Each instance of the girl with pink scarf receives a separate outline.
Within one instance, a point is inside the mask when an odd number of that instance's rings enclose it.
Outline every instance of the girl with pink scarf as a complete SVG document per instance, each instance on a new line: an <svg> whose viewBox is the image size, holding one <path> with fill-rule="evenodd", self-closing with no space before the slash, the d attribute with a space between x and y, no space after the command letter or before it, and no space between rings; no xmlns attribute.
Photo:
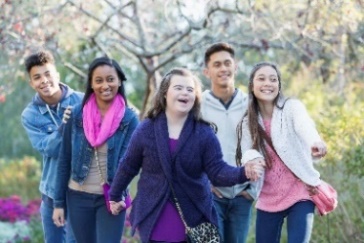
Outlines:
<svg viewBox="0 0 364 243"><path fill-rule="evenodd" d="M137 115L128 107L123 82L127 80L122 70L116 61L105 57L94 59L89 68L86 92L82 105L74 107L69 122L63 126L63 138L57 176L56 195L54 203L53 221L58 226L63 226L66 222L71 225L77 242L81 243L98 242L113 242L117 243L121 241L125 216L125 209L131 205L131 198L126 190L120 196L120 211L115 215L111 214L108 196L109 186L112 182L117 168L125 152L132 134L138 123ZM69 219L65 220L64 204L67 204Z"/></svg>

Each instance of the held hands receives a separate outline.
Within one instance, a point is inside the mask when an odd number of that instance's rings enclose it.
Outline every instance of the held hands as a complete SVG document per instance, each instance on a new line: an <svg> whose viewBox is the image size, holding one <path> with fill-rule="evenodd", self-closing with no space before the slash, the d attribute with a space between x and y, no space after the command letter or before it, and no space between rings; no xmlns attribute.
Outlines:
<svg viewBox="0 0 364 243"><path fill-rule="evenodd" d="M223 196L212 184L211 186L211 190L215 195L216 196L219 198L223 198Z"/></svg>
<svg viewBox="0 0 364 243"><path fill-rule="evenodd" d="M67 106L67 107L64 112L62 120L62 123L66 124L70 117L72 112L72 106Z"/></svg>
<svg viewBox="0 0 364 243"><path fill-rule="evenodd" d="M110 206L111 212L113 215L118 215L124 208L125 210L126 205L124 201L114 202L116 201L108 201L110 202Z"/></svg>
<svg viewBox="0 0 364 243"><path fill-rule="evenodd" d="M327 152L327 148L326 144L322 141L318 141L320 142L315 142L311 147L311 155L315 158L321 158L325 156Z"/></svg>
<svg viewBox="0 0 364 243"><path fill-rule="evenodd" d="M53 213L53 214L52 218L54 223L57 227L61 227L65 225L64 209L62 208L54 208Z"/></svg>
<svg viewBox="0 0 364 243"><path fill-rule="evenodd" d="M245 173L246 177L252 181L255 181L259 179L262 175L264 171L266 165L264 159L262 158L257 158L247 162L244 166L245 170Z"/></svg>

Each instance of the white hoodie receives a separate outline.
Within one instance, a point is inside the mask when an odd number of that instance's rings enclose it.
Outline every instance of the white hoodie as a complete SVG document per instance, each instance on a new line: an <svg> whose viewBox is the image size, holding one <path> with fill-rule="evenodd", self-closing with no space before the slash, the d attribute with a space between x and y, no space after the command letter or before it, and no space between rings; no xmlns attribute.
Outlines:
<svg viewBox="0 0 364 243"><path fill-rule="evenodd" d="M246 110L248 99L247 95L240 90L236 88L236 94L227 110L218 98L214 96L210 90L203 91L201 108L202 118L207 121L213 123L217 126L218 130L216 134L220 142L223 154L223 158L230 166L237 166L235 158L237 142L237 136L236 129L237 125L242 118ZM216 187L225 198L232 199L236 197L241 191L245 190L256 200L257 193L256 189L248 182L236 185L232 187Z"/></svg>

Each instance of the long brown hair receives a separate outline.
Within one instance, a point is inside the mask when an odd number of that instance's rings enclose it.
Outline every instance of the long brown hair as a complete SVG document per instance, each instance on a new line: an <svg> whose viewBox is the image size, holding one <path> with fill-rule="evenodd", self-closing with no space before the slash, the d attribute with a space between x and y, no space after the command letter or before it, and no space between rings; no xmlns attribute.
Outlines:
<svg viewBox="0 0 364 243"><path fill-rule="evenodd" d="M249 79L248 93L249 99L248 106L247 110L238 124L236 130L238 138L236 153L236 161L237 165L241 166L242 153L241 149L242 129L243 120L247 117L248 121L248 127L251 135L252 143L252 148L261 152L264 157L266 161L267 168L271 168L272 164L271 159L268 154L265 147L265 142L271 145L270 139L258 121L259 113L260 112L258 102L253 92L253 83L254 77L256 73L259 69L263 67L268 66L272 67L276 72L278 77L279 85L279 92L277 96L274 100L274 104L278 109L283 109L286 99L283 95L281 91L281 74L276 64L269 62L259 62L253 66ZM278 100L284 99L283 105L281 106L278 105ZM273 151L275 149L272 147Z"/></svg>
<svg viewBox="0 0 364 243"><path fill-rule="evenodd" d="M167 106L165 97L171 82L172 77L176 75L187 77L189 77L194 81L195 87L195 94L196 96L194 104L190 112L193 112L194 118L197 120L201 120L201 116L200 112L201 106L201 99L202 89L200 80L190 71L184 68L173 68L167 73L163 76L159 89L155 95L152 108L147 112L147 117L152 119L159 115L160 113L165 111Z"/></svg>

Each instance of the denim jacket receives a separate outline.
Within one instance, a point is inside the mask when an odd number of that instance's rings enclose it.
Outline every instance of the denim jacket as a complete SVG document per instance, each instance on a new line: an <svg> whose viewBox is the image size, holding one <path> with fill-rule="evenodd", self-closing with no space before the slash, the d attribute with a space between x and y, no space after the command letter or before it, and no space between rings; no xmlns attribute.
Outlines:
<svg viewBox="0 0 364 243"><path fill-rule="evenodd" d="M23 126L27 133L33 148L40 152L43 158L42 173L39 188L41 193L53 199L54 198L56 170L56 163L58 159L60 144L61 144L62 136L59 127L62 123L63 114L68 105L73 106L82 102L83 94L84 93L76 92L64 84L60 84L62 91L62 97L59 103L54 109L50 109L52 116L50 114L45 102L44 102L37 93L33 98L33 99L22 112L21 119Z"/></svg>
<svg viewBox="0 0 364 243"><path fill-rule="evenodd" d="M82 108L80 104L75 109L70 120L64 128L63 135L63 143L62 141L59 157L59 162L57 168L58 172L56 176L56 193L54 203L54 207L65 207L65 195L68 185L69 180L72 179L76 182L82 185L84 182L89 172L94 152L93 148L85 137L82 118ZM136 113L129 108L126 108L124 116L119 127L111 137L107 139L107 182L111 185L118 166L119 162L125 153L132 134L138 124L138 119Z"/></svg>

